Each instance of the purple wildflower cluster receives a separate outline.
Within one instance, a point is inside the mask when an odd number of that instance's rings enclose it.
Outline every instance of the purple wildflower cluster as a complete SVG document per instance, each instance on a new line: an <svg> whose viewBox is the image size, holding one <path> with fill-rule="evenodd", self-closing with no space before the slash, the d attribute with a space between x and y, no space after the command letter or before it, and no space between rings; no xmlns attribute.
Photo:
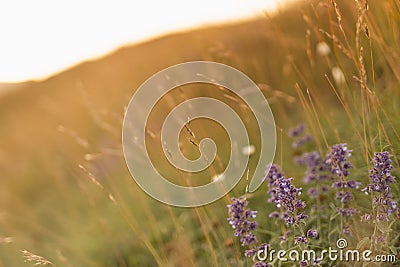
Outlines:
<svg viewBox="0 0 400 267"><path fill-rule="evenodd" d="M308 265L307 261L304 260L300 262L299 265L301 267L307 266Z"/></svg>
<svg viewBox="0 0 400 267"><path fill-rule="evenodd" d="M341 178L346 178L349 174L349 169L352 168L352 164L348 161L348 159L351 155L352 151L347 148L347 144L343 143L344 144L336 144L331 147L331 151L327 154L326 164L329 166L332 173Z"/></svg>
<svg viewBox="0 0 400 267"><path fill-rule="evenodd" d="M318 233L317 231L313 229L309 229L307 232L307 237L312 238L317 238L318 234Z"/></svg>
<svg viewBox="0 0 400 267"><path fill-rule="evenodd" d="M265 251L266 247L269 251L270 248L270 245L266 243L264 243L260 245L255 249L252 249L246 250L245 255L247 257L252 257L256 256L259 251ZM258 261L253 264L253 267L267 267L271 266L268 262Z"/></svg>
<svg viewBox="0 0 400 267"><path fill-rule="evenodd" d="M308 241L306 237L307 236L296 236L294 242L296 244L304 243L302 244L304 244L308 243Z"/></svg>
<svg viewBox="0 0 400 267"><path fill-rule="evenodd" d="M312 151L314 152L305 153L302 155L295 158L295 160L298 165L302 165L307 167L307 169L304 178L303 176L303 181L307 184L314 181L324 180L328 178L328 176L323 172L327 170L329 166L325 163L325 161L320 155L317 151Z"/></svg>
<svg viewBox="0 0 400 267"><path fill-rule="evenodd" d="M285 221L289 225L294 225L305 221L308 217L303 210L304 210L306 204L297 197L301 195L301 188L296 188L293 184L293 178L286 179L279 165L273 164L264 178L264 181L268 181L268 188L269 186L268 194L270 195L269 202L274 202L280 210L280 212L274 211L268 216L271 218L280 218ZM307 237L313 238L317 238L317 230L310 229L309 235L305 236L303 235L295 237L295 244L303 243L305 244L308 242ZM288 231L281 238L282 241L287 240Z"/></svg>
<svg viewBox="0 0 400 267"><path fill-rule="evenodd" d="M240 241L242 246L249 246L258 242L256 237L253 232L257 229L257 222L254 221L255 217L256 217L257 211L250 210L246 208L248 206L248 202L243 196L238 198L232 198L232 204L227 205L229 218L228 219L229 223L235 231L234 234L236 236L240 236Z"/></svg>
<svg viewBox="0 0 400 267"><path fill-rule="evenodd" d="M312 197L315 198L327 192L329 189L328 185L321 184L325 181L331 178L326 172L329 168L324 159L320 155L317 151L312 151L314 152L304 153L303 155L295 157L295 162L299 165L306 166L305 176L302 178L305 184L313 183L319 185L316 187L312 187L308 189L307 194Z"/></svg>
<svg viewBox="0 0 400 267"><path fill-rule="evenodd" d="M267 267L271 266L268 262L264 262L261 261L257 262L252 266L255 267Z"/></svg>
<svg viewBox="0 0 400 267"><path fill-rule="evenodd" d="M254 220L256 216L257 212L246 208L248 206L248 202L245 197L242 196L238 198L232 198L232 203L229 205L227 205L228 209L228 220L233 229L235 229L234 236L240 236L240 241L242 246L247 246L248 248L244 254L247 257L254 257L259 250L263 250L270 245L265 243L257 246L258 242L254 232L257 228L257 224ZM272 266L267 262L259 261L254 263L253 267L267 267Z"/></svg>
<svg viewBox="0 0 400 267"><path fill-rule="evenodd" d="M361 183L353 180L346 180L349 175L349 169L353 167L351 163L348 159L351 155L352 151L347 148L347 144L343 143L344 144L337 144L332 146L330 151L327 155L327 158L325 162L329 167L331 173L335 175L337 179L332 183L332 187L336 189L336 199L341 203L341 207L337 209L338 213L345 217L351 217L358 212L355 208L349 207L349 202L354 198L352 192L351 194L350 189L358 189ZM350 227L346 224L344 224L342 229L343 233L347 234L351 234Z"/></svg>
<svg viewBox="0 0 400 267"><path fill-rule="evenodd" d="M280 178L284 176L284 175L279 166L275 164L272 164L269 169L267 167L268 172L265 173L265 175L263 179L263 181L268 181L268 186L275 184L275 181Z"/></svg>
<svg viewBox="0 0 400 267"><path fill-rule="evenodd" d="M277 205L278 208L282 206L287 209L288 212L293 213L296 211L304 209L305 203L296 197L301 194L301 188L296 188L292 183L294 178L288 178L282 177L278 179L277 178L275 186L273 190L275 190L275 197L274 201Z"/></svg>
<svg viewBox="0 0 400 267"><path fill-rule="evenodd" d="M366 194L375 193L373 200L373 205L377 210L377 221L388 221L390 216L398 211L397 204L392 198L391 189L390 185L395 182L395 177L391 175L391 171L393 167L392 164L389 153L385 151L386 152L376 152L371 163L372 167L369 177L370 177L372 183L367 185L363 190ZM372 219L367 214L364 219Z"/></svg>
<svg viewBox="0 0 400 267"><path fill-rule="evenodd" d="M299 123L296 127L289 129L288 133L288 137L289 136L293 138L299 137L303 135L305 130L305 124L301 123Z"/></svg>
<svg viewBox="0 0 400 267"><path fill-rule="evenodd" d="M292 143L292 148L296 149L304 144L311 142L314 140L313 136L310 135L305 133L305 125L302 123L301 123L296 126L296 127L289 130L287 135L295 140Z"/></svg>
<svg viewBox="0 0 400 267"><path fill-rule="evenodd" d="M327 155L326 163L330 168L332 174L336 175L337 179L332 183L332 187L337 189L338 191L335 197L340 200L341 203L346 203L353 199L353 196L351 192L346 189L358 189L361 183L353 180L347 180L349 173L349 169L352 168L352 164L347 158L351 156L352 150L347 149L347 144L337 144L331 147L331 151Z"/></svg>
<svg viewBox="0 0 400 267"><path fill-rule="evenodd" d="M252 257L256 255L258 251L264 251L266 247L267 248L270 249L270 245L266 243L264 243L260 245L256 248L258 249L252 249L246 250L245 255L245 256L250 257Z"/></svg>
<svg viewBox="0 0 400 267"><path fill-rule="evenodd" d="M313 183L316 185L314 187L310 187L307 191L308 195L313 198L318 198L329 191L329 187L325 184L323 182L331 178L327 173L329 166L326 162L316 150L311 152L306 152L299 156L295 156L295 163L301 166L306 166L306 170L303 179L304 183L307 184ZM295 142L291 145L294 149L298 148L302 144L313 140L313 137L310 135L305 135L305 128L304 124L300 124L294 128L290 129L288 132L289 137L295 138Z"/></svg>
<svg viewBox="0 0 400 267"><path fill-rule="evenodd" d="M269 189L268 192L270 196L268 202L274 202L281 211L281 214L274 212L270 214L270 218L276 218L280 217L285 220L286 224L293 224L302 221L308 217L303 212L297 213L297 212L305 208L305 203L296 197L301 194L301 188L297 188L292 184L293 178L286 179L279 166L275 164L273 164L264 178L264 181L268 181L268 185Z"/></svg>
<svg viewBox="0 0 400 267"><path fill-rule="evenodd" d="M333 145L325 157L316 151L308 152L296 157L295 160L298 165L307 167L303 179L308 189L307 193L312 199L307 203L311 211L311 222L316 219L322 221L317 225L322 225L332 217L313 214L313 210L322 211L326 205L321 205L321 201L326 199L329 185L334 189L335 197L338 203L336 210L341 217L341 230L343 234L352 235L353 223L352 217L359 213L352 203L356 189L360 187L361 183L350 178L350 170L353 166L349 159L353 152L348 148L346 143ZM317 239L321 230L321 235L325 232L323 227L316 229L306 228L308 216L305 211L306 203L300 199L302 188L297 188L294 184L294 178L286 178L279 165L272 164L262 180L268 184L268 202L274 203L279 208L269 214L269 218L279 219L285 222L282 228L283 233L280 239L281 243L290 240L296 245L300 245L301 248L308 247L310 239ZM364 214L361 218L362 222L372 221L377 222L391 220L400 212L391 192L391 186L395 181L395 177L391 173L393 166L388 152L377 152L371 161L372 167L369 173L370 182L362 191L373 196L373 212ZM232 198L232 204L228 205L229 223L235 231L235 236L240 237L241 246L246 247L245 256L255 259L258 252L265 249L269 244L260 244L254 233L258 227L255 219L257 212L247 208L248 204L244 196L237 198ZM287 133L295 140L294 149L303 143L305 132L305 127L303 123L294 128ZM371 236L371 242L375 244L382 244L386 242L386 238L382 233ZM313 262L299 261L300 266L320 266L320 260L314 260ZM271 262L255 261L252 267L260 267L271 266ZM313 201L317 201L316 210L312 205ZM296 150L297 155L302 150Z"/></svg>
<svg viewBox="0 0 400 267"><path fill-rule="evenodd" d="M276 192L275 188L276 182L277 180L282 178L284 175L279 166L275 164L272 164L269 169L267 167L268 172L266 172L265 177L264 175L263 181L267 181L269 190L268 191L268 195L269 193L270 197L268 200L268 202L275 202L276 198Z"/></svg>

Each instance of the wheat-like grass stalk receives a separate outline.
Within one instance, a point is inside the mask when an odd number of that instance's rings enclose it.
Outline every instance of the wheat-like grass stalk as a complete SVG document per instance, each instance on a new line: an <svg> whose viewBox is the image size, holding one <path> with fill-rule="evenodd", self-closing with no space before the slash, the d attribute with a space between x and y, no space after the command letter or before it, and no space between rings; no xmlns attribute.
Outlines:
<svg viewBox="0 0 400 267"><path fill-rule="evenodd" d="M34 266L42 265L45 266L45 265L56 266L55 264L43 257L35 254L29 251L25 250L21 250L22 255L23 253L24 262L32 262Z"/></svg>
<svg viewBox="0 0 400 267"><path fill-rule="evenodd" d="M13 237L0 237L0 244L9 244L14 242L14 241Z"/></svg>

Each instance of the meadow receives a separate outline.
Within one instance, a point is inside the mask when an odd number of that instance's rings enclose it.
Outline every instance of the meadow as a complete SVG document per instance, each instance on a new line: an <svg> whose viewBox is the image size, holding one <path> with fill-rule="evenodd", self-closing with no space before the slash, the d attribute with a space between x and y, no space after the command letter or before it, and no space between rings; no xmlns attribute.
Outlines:
<svg viewBox="0 0 400 267"><path fill-rule="evenodd" d="M371 249L374 254L396 255L397 262L348 263L337 261L314 263L318 266L398 266L400 261L399 214L396 209L382 223L378 219L380 205L372 201L377 192L371 189L368 195L361 190L370 184L377 152L387 151L393 167L390 171L393 177L400 177L400 3L395 0L373 1L334 1L317 0L298 3L261 18L167 35L142 43L124 47L109 55L74 67L43 81L26 82L0 96L0 266L116 266L253 266L252 258L244 255L247 247L231 226L227 207L243 196L248 203L245 209L258 211L254 219L258 225L256 230L245 229L245 233L254 233L260 243L267 243L276 249L334 248L339 238L346 238L349 248ZM304 210L309 217L292 225L283 220L271 218L274 211L280 216L286 206L271 199L276 179L267 180L255 193L246 193L246 177L225 197L209 205L195 208L179 208L165 205L151 198L138 187L127 169L122 152L121 133L125 109L134 92L148 77L168 66L192 60L208 60L227 64L245 73L258 85L267 99L276 120L277 144L274 162L286 178L293 177L292 188L302 188L302 194L295 197L305 203ZM259 145L259 133L242 102L222 88L182 86L161 100L151 117L148 127L159 140L159 126L168 111L184 100L198 96L218 98L233 107L245 122L252 144ZM188 175L169 167L162 155L162 146L158 141L149 146L160 169L178 183L192 181L203 183L222 171L229 160L229 147L222 127L207 121L196 120L189 125L197 138L212 137L218 145L218 156L211 169L196 175ZM302 155L315 151L325 166L317 173L329 175L329 179L307 182L303 178L310 173L310 165L306 160L300 161ZM351 180L358 184L352 189L352 201L344 204L337 197L338 191L331 184ZM182 131L180 138L184 153L189 158L198 158L199 152L190 141L190 132ZM330 160L334 144L346 144L343 162L350 162L331 172L338 160ZM395 179L389 185L393 202L399 202L399 186ZM308 242L296 242L296 236L305 235L310 228L318 232L316 238L311 232ZM325 194L306 194L314 187L321 189L323 185L330 187ZM352 216L341 216L337 208L356 208ZM253 171L259 155L258 151L250 157L249 172ZM301 145L291 145L304 136L312 136L312 141ZM300 124L305 125L304 134L295 135L291 129ZM286 263L275 261L273 266L299 266L299 262ZM351 233L345 233L347 224ZM345 151L352 150L351 156Z"/></svg>

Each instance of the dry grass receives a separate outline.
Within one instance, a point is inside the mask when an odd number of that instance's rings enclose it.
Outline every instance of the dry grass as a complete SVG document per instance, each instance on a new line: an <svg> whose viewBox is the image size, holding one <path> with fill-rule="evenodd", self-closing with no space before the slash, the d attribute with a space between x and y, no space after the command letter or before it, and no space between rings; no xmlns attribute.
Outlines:
<svg viewBox="0 0 400 267"><path fill-rule="evenodd" d="M207 206L193 209L183 209L166 206L148 197L132 180L125 165L121 150L121 128L124 110L135 89L150 75L170 65L191 60L212 60L229 64L250 76L260 87L270 104L275 116L278 134L278 147L276 159L292 175L301 174L291 160L293 153L285 134L288 128L300 121L307 122L321 152L330 144L345 141L361 152L355 163L355 173L364 171L369 163L373 151L389 149L399 169L400 119L400 63L399 48L400 7L398 1L388 0L368 3L361 1L313 1L290 8L275 15L236 25L224 26L165 37L146 43L124 48L105 58L82 64L45 81L27 84L24 88L0 97L0 165L2 172L0 194L0 235L5 237L0 239L0 266L22 266L21 250L25 260L37 265L84 266L247 266L240 247L226 222L226 206L230 196L242 194L245 188L245 181L223 199ZM163 150L161 143L151 147L163 170L172 176L172 180L188 184L207 179L222 171L229 151L222 129L206 122L194 121L180 134L184 152L191 158L199 154L195 145L203 137L210 135L209 127L214 129L212 136L220 146L218 157L211 169L198 175L189 176L167 165L160 156ZM223 89L205 88L192 92L180 88L161 101L148 127L155 141L159 136L159 125L167 111L186 99L197 96L212 96L229 104L242 116L249 128L254 129L254 119L246 117L248 110L236 97ZM265 200L262 192L247 197L262 207ZM323 55L315 48L322 42L329 46L330 52ZM343 72L344 80L335 79L331 70L336 67ZM259 140L258 131L251 131L250 138L256 144ZM258 158L254 154L249 165L249 170L255 166ZM29 252L26 248L47 256L51 261Z"/></svg>
<svg viewBox="0 0 400 267"><path fill-rule="evenodd" d="M23 256L25 262L28 262L33 263L31 264L35 266L40 265L46 265L55 266L53 263L46 259L40 256L26 250L22 250L21 252Z"/></svg>

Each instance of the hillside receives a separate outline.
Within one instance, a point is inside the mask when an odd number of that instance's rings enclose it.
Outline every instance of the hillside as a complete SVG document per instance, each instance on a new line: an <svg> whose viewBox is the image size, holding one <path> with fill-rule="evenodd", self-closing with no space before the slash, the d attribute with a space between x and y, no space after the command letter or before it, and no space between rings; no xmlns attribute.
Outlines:
<svg viewBox="0 0 400 267"><path fill-rule="evenodd" d="M120 137L120 121L123 116L123 111L135 89L151 75L164 68L177 63L195 60L210 60L228 64L241 70L258 83L266 84L278 90L287 90L286 87L293 87L293 84L283 82L277 73L281 72L287 66L289 58L285 51L289 50L294 53L303 49L305 45L303 32L286 33L277 30L279 20L263 18L234 25L222 26L196 30L192 32L169 35L147 42L122 48L105 57L81 64L44 81L30 83L20 86L18 90L9 93L0 98L1 131L5 138L1 138L0 145L3 157L15 162L10 175L21 178L25 175L14 170L24 170L18 164L28 165L32 163L31 156L38 162L40 154L54 153L73 162L81 151L72 139L57 131L60 125L84 138L95 135L96 139L90 138L90 144L97 146L99 141L110 138L117 142ZM293 16L291 21L284 22L287 29L304 24L300 16ZM111 131L99 131L101 123ZM297 55L299 61L304 61L306 54ZM271 53L284 55L268 59ZM282 38L291 40L282 47ZM32 142L32 140L44 140L46 145L39 142Z"/></svg>

